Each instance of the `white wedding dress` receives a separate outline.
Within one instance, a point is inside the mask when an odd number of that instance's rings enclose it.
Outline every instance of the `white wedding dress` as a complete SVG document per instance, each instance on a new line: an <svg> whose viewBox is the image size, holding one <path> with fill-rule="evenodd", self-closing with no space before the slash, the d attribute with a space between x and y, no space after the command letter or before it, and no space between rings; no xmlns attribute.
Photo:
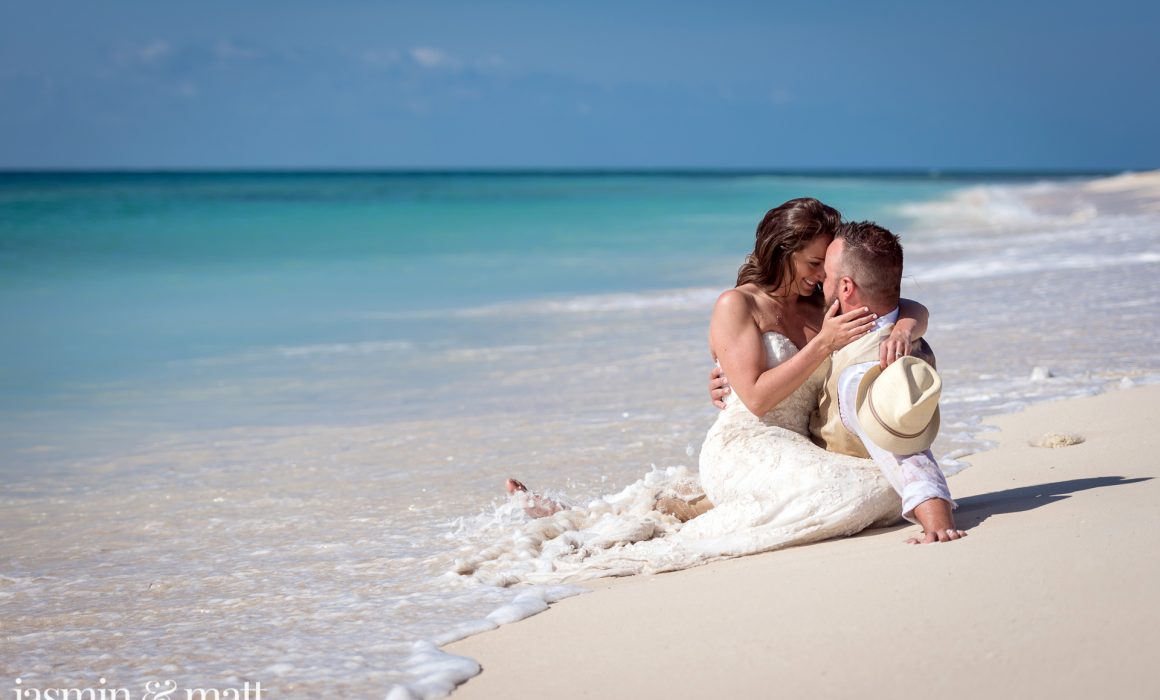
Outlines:
<svg viewBox="0 0 1160 700"><path fill-rule="evenodd" d="M764 417L754 416L733 393L708 433L701 450L699 478L681 466L654 471L617 494L602 497L581 508L569 508L551 516L518 523L516 531L481 549L478 542L465 545L456 570L491 584L567 582L604 576L676 570L718 559L767 551L856 533L869 527L893 523L900 518L901 501L873 461L827 452L810 441L807 430L811 412L815 409L825 372L821 369ZM685 524L654 510L658 498L675 495L686 498L705 493L715 507ZM780 333L763 335L769 368L789 359L798 351L794 343Z"/></svg>
<svg viewBox="0 0 1160 700"><path fill-rule="evenodd" d="M825 379L823 366L794 392L761 418L750 412L734 392L727 397L726 406L706 436L700 455L700 482L711 503L736 517L730 519L734 526L796 533L797 538L808 534L811 540L851 534L876 524L890 524L900 517L900 499L873 460L827 452L810 441L808 427ZM767 357L767 366L771 368L797 354L797 347L783 334L768 332L763 335ZM743 518L743 510L751 514Z"/></svg>

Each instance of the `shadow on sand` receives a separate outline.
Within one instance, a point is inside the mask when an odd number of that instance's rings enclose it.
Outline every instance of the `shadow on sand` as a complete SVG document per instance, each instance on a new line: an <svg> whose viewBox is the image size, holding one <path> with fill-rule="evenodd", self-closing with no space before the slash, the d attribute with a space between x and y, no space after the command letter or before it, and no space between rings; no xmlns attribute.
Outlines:
<svg viewBox="0 0 1160 700"><path fill-rule="evenodd" d="M955 499L959 506L954 515L958 527L966 529L975 527L992 515L1027 511L1065 499L1078 492L1090 489L1137 483L1149 480L1154 477L1127 478L1120 476L1102 476L1039 484Z"/></svg>

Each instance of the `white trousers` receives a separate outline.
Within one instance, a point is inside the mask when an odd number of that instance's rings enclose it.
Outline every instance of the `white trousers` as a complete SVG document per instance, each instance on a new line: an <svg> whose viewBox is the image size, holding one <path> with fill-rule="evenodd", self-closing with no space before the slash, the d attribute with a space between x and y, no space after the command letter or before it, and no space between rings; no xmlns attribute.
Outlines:
<svg viewBox="0 0 1160 700"><path fill-rule="evenodd" d="M929 449L918 454L897 455L873 443L862 430L856 411L857 390L862 378L868 370L879 363L867 362L845 368L839 379L839 411L844 425L859 438L885 477L902 499L902 516L914 523L913 510L921 503L932 498L938 498L948 501L953 509L958 507L951 498L945 476Z"/></svg>

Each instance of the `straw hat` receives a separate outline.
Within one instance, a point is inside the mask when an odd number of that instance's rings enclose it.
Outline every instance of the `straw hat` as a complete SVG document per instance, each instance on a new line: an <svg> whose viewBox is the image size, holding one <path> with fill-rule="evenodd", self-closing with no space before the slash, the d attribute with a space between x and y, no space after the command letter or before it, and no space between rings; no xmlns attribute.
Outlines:
<svg viewBox="0 0 1160 700"><path fill-rule="evenodd" d="M916 454L929 448L938 432L940 421L939 401L942 383L939 375L930 364L913 356L903 356L883 371L877 364L865 374L858 387L856 406L861 428L876 445L900 455Z"/></svg>

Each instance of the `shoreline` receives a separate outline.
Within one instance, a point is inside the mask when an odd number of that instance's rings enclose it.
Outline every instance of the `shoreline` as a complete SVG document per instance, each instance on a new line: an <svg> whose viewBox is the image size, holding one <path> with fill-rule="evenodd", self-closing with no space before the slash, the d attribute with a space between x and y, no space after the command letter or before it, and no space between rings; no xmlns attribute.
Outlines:
<svg viewBox="0 0 1160 700"><path fill-rule="evenodd" d="M253 187L211 177L183 194L147 177L117 194L157 213L158 232L126 250L145 262L130 275L88 275L90 244L137 216L114 207L80 227L78 214L124 187L94 178L89 195L44 181L27 190L56 203L45 212L79 222L60 275L37 304L16 306L30 324L9 352L34 359L68 390L11 394L4 525L9 563L0 591L14 649L4 666L27 683L83 685L92 669L125 677L173 677L187 685L253 675L291 694L362 696L402 687L431 698L478 672L476 661L455 665L435 646L547 608L560 592L474 585L454 575L462 553L494 548L512 562L507 583L526 573L522 515L498 486L512 474L579 504L611 494L661 469L696 467L697 449L716 413L704 396L706 313L736 267L714 230L752 229L752 215L774 191L856 198L871 212L916 223L907 283L938 317L931 336L946 364L941 459L978 451L979 417L1007 413L1046 399L1160 380L1155 310L1160 172L1075 181L917 185L886 181L704 182L682 188L656 178L627 187L574 180L579 198L536 209L540 183L495 182L473 193L500 206L481 221L480 234L532 203L511 241L538 241L529 222L558 206L583 213L538 258L563 274L507 279L530 259L513 244L456 258L452 274L478 286L502 269L504 281L446 319L438 298L422 311L377 301L410 284L383 271L398 269L351 255L370 239L363 229L392 225L394 207L364 207L383 198L351 179L334 181L350 200L292 178ZM195 256L148 262L150 252L208 238L183 234L228 221L238 205L269 213L238 269L203 278L191 261L213 262L220 250L191 243ZM284 291L243 301L251 270L287 254L309 260L316 222L335 214L356 223L315 277L275 264L269 284ZM222 328L192 334L208 343L196 351L174 339L191 327L166 311L197 299L222 313ZM423 193L424 211L464 216L460 188L398 181L387 200ZM141 344L93 329L165 311ZM328 321L281 334L274 307ZM41 286L36 246L14 291ZM635 214L605 232L606 208L626 201ZM291 237L276 254L264 248L275 223ZM150 619L150 638L128 634L135 619ZM373 645L380 652L358 668L344 665ZM451 237L415 258L420 272ZM635 240L624 255L609 255L603 245ZM966 301L983 312L966 323L958 311ZM123 344L141 357L122 373ZM311 294L309 285L340 280L327 294ZM697 195L676 213L669 204L690 191ZM187 282L148 286L165 272ZM176 348L181 352L163 366L150 364ZM314 212L300 222L285 207ZM101 288L119 303L98 304ZM408 213L408 223L440 220ZM592 585L636 585L627 578ZM205 603L191 619L189 600ZM535 566L553 567L550 551ZM419 391L400 391L418 377ZM1065 291L1076 304L1056 304Z"/></svg>
<svg viewBox="0 0 1160 700"><path fill-rule="evenodd" d="M941 698L1024 695L1145 697L1150 687L1150 651L1160 644L1160 615L1147 582L1160 574L1160 535L1147 526L1160 492L1160 442L1147 417L1160 403L1160 386L1153 385L1033 405L1018 413L984 419L999 430L984 435L998 447L971 456L972 467L951 479L952 492L960 506L955 519L972 536L952 544L912 547L902 543L919 529L911 525L872 530L854 537L724 561L672 573L596 581L585 585L596 593L559 601L546 613L447 645L445 651L477 660L484 671L454 691L457 699L513 697L533 686L537 693L560 698L601 696L680 697L700 692L747 697L771 693L869 697L921 690ZM1060 431L1084 436L1084 443L1057 449L1033 447L1030 442Z"/></svg>

